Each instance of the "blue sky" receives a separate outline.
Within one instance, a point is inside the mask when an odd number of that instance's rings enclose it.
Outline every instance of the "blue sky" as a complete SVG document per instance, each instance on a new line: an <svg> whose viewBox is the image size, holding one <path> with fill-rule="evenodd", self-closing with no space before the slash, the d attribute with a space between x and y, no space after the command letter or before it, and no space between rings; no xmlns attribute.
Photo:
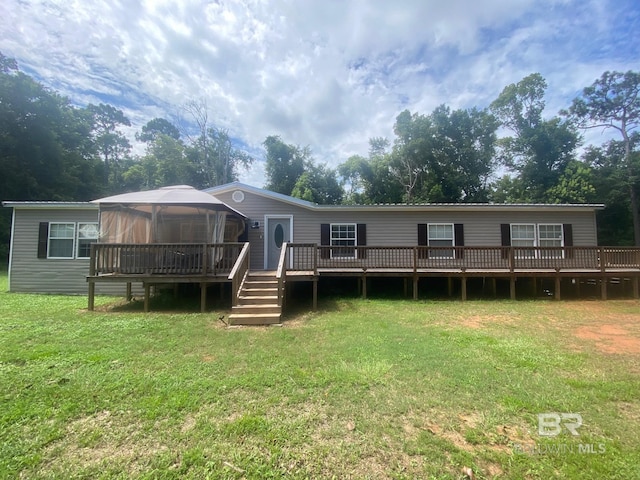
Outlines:
<svg viewBox="0 0 640 480"><path fill-rule="evenodd" d="M546 116L553 116L606 70L640 70L640 3L636 0L353 0L142 1L126 0L4 0L0 5L0 51L17 60L22 70L79 104L106 102L122 109L132 122L128 136L153 117L175 118L187 102L206 100L210 122L223 128L260 159L261 144L268 135L278 134L287 142L310 147L316 160L334 167L354 154L367 155L369 137L393 137L394 118L404 109L427 114L443 102L453 108L486 107L504 87L534 72L542 73L548 83ZM263 163L259 160L240 180L258 186L264 185ZM604 140L600 131L587 132L585 142L599 144Z"/></svg>

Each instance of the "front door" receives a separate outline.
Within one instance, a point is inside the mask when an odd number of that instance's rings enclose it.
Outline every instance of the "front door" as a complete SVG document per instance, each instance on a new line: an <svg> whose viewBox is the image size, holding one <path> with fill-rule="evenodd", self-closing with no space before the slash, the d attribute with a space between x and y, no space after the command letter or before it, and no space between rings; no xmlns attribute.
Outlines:
<svg viewBox="0 0 640 480"><path fill-rule="evenodd" d="M266 216L265 227L266 234L265 239L265 267L268 271L277 269L283 244L292 241L292 216Z"/></svg>

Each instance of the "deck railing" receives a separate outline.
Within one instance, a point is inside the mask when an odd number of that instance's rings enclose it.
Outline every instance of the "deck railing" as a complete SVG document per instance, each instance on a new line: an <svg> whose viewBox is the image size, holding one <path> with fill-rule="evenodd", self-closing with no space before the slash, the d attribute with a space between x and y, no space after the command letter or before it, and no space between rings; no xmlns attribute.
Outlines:
<svg viewBox="0 0 640 480"><path fill-rule="evenodd" d="M278 284L278 304L281 308L283 306L284 294L284 290L286 281L286 277L287 267L286 269L288 254L288 244L289 243L285 242L281 251L281 255L280 256L276 273L276 277Z"/></svg>
<svg viewBox="0 0 640 480"><path fill-rule="evenodd" d="M244 245L243 243L205 244L188 244L174 243L152 244L113 244L97 243L92 245L91 252L90 275L111 275L115 274L142 275L156 274L163 275L224 275L230 273Z"/></svg>
<svg viewBox="0 0 640 480"><path fill-rule="evenodd" d="M244 245L228 277L232 284L232 306L238 305L240 291L243 283L248 273L250 266L250 245L247 241Z"/></svg>
<svg viewBox="0 0 640 480"><path fill-rule="evenodd" d="M440 247L418 246L394 247L365 246L351 247L335 247L289 243L287 247L289 260L286 267L290 270L318 272L318 269L337 270L362 269L421 271L426 270L485 270L490 271L503 270L508 272L527 270L573 270L610 271L622 269L640 269L640 248L634 247L469 247Z"/></svg>

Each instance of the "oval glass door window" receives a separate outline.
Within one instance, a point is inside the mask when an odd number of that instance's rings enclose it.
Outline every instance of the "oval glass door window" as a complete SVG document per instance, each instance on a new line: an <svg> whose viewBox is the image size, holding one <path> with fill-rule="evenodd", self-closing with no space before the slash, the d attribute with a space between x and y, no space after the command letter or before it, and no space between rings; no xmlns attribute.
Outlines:
<svg viewBox="0 0 640 480"><path fill-rule="evenodd" d="M284 231L282 225L283 224L277 224L274 231L274 238L275 244L277 248L281 248L282 245L284 240Z"/></svg>

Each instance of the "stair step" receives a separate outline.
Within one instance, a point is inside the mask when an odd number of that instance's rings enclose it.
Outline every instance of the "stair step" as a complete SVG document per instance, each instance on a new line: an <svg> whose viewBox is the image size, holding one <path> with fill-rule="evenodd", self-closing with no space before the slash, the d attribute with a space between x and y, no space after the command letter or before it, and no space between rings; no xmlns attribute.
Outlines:
<svg viewBox="0 0 640 480"><path fill-rule="evenodd" d="M261 304L239 305L232 307L232 314L239 313L245 313L249 314L276 313L281 314L282 308L277 304Z"/></svg>
<svg viewBox="0 0 640 480"><path fill-rule="evenodd" d="M228 317L230 325L261 325L276 324L281 323L281 314L270 313L256 314L244 314L246 313L239 314L233 313Z"/></svg>
<svg viewBox="0 0 640 480"><path fill-rule="evenodd" d="M277 296L277 289L269 288L242 288L241 293L240 291L241 296Z"/></svg>
<svg viewBox="0 0 640 480"><path fill-rule="evenodd" d="M278 304L278 299L277 295L241 295L238 299L241 305L271 304Z"/></svg>
<svg viewBox="0 0 640 480"><path fill-rule="evenodd" d="M245 280L244 285L247 288L277 288L278 286L278 282L276 281L259 281Z"/></svg>

